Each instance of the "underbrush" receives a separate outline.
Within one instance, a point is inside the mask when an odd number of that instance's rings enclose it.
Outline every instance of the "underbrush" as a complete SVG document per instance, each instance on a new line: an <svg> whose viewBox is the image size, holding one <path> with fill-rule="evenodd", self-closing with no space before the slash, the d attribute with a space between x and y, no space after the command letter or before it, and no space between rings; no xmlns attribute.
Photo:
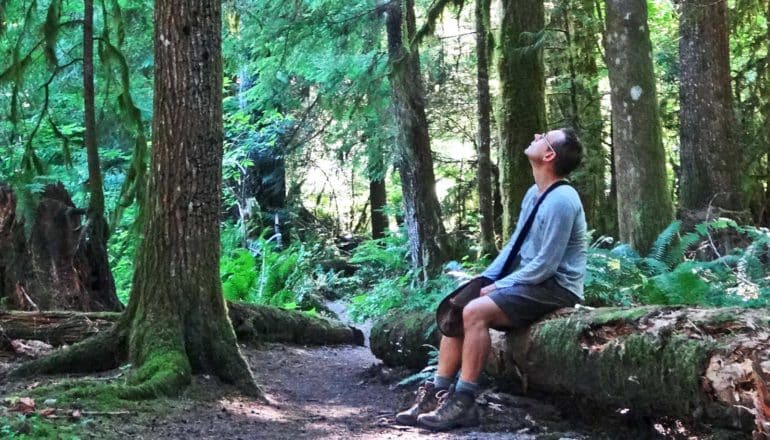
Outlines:
<svg viewBox="0 0 770 440"><path fill-rule="evenodd" d="M392 309L415 310L433 310L441 299L454 289L458 283L456 279L444 273L427 281L422 281L419 276L419 272L410 267L408 244L404 230L396 233L392 233L381 239L365 241L353 250L349 262L357 266L358 270L352 276L344 277L328 274L326 282L330 288L349 298L351 303L349 310L351 318L357 322L384 316ZM467 260L462 263L452 262L447 265L448 269L460 270L475 273L484 261L473 263Z"/></svg>
<svg viewBox="0 0 770 440"><path fill-rule="evenodd" d="M671 305L689 305L711 307L739 306L744 307L770 307L770 230L740 225L729 219L719 219L697 225L692 232L681 233L681 222L675 221L659 235L647 256L642 256L627 245L621 244L608 249L606 245L609 240L603 237L595 241L588 249L588 260L585 284L586 304L592 306Z"/></svg>

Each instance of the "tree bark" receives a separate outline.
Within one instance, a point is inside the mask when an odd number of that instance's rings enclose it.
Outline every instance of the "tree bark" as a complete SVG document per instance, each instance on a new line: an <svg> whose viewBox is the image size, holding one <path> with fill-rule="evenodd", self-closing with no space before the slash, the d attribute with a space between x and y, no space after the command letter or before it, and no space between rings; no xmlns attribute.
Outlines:
<svg viewBox="0 0 770 440"><path fill-rule="evenodd" d="M532 46L535 42L524 37L523 33L536 33L544 29L544 7L543 0L502 0L503 12L500 37L499 71L501 92L498 123L500 133L501 175L501 188L503 208L503 237L510 237L514 231L522 199L533 181L530 165L523 152L533 138L533 134L544 132L547 127L545 108L545 86L542 48Z"/></svg>
<svg viewBox="0 0 770 440"><path fill-rule="evenodd" d="M368 171L370 183L370 199L371 219L372 239L378 239L384 237L389 227L388 215L382 210L386 207L387 201L387 195L385 183L385 176L386 168L383 162L382 151L376 147L369 147L368 150L370 165Z"/></svg>
<svg viewBox="0 0 770 440"><path fill-rule="evenodd" d="M427 279L439 273L444 260L449 254L448 241L435 188L435 181L419 62L418 47L407 47L404 43L404 36L409 42L415 34L414 0L399 0L388 3L386 14L386 25L390 70L389 74L399 133L397 163L402 183L405 221L409 237L411 261L414 267L421 269L423 278Z"/></svg>
<svg viewBox="0 0 770 440"><path fill-rule="evenodd" d="M62 183L46 185L34 211L34 219L27 239L23 220L16 216L17 207L15 196L10 187L0 184L0 296L8 308L24 310L57 309L71 309L88 311L121 310L122 305L117 298L106 261L106 253L98 254L88 242L88 231L83 231L81 218L87 211L75 207ZM86 230L92 224L86 223ZM100 269L106 267L106 272Z"/></svg>
<svg viewBox="0 0 770 440"><path fill-rule="evenodd" d="M711 206L732 210L739 210L743 208L740 180L742 168L742 149L737 148L733 131L736 121L733 111L730 73L727 22L727 6L725 0L681 0L680 5L679 33L680 79L680 156L682 176L679 191L682 209L701 212Z"/></svg>
<svg viewBox="0 0 770 440"><path fill-rule="evenodd" d="M492 164L490 150L491 139L490 128L491 101L489 86L489 56L492 51L490 13L490 0L477 0L475 9L477 71L477 94L478 102L477 106L478 134L478 186L479 208L480 246L479 252L480 256L486 255L492 258L496 257L498 252L495 242L494 225L494 207L492 183Z"/></svg>
<svg viewBox="0 0 770 440"><path fill-rule="evenodd" d="M248 395L263 396L239 350L232 325L227 318L219 274L219 216L221 200L223 138L221 32L221 3L214 0L168 0L154 3L155 80L152 161L143 238L138 249L132 292L127 309L113 328L68 349L23 365L12 373L18 375L114 368L127 357L135 369L118 395L125 398L148 398L160 395L175 395L190 382L192 372L210 373L236 386Z"/></svg>
<svg viewBox="0 0 770 440"><path fill-rule="evenodd" d="M607 195L606 175L611 157L603 144L603 119L601 113L601 97L595 80L598 76L598 67L596 61L598 54L598 45L597 36L601 31L601 23L596 16L593 0L580 0L575 3L575 10L566 17L569 53L571 92L574 97L572 124L579 131L584 150L583 163L575 173L573 179L583 201L589 226L600 234L607 234L617 236L614 226L616 222L616 212L611 210Z"/></svg>
<svg viewBox="0 0 770 440"><path fill-rule="evenodd" d="M606 32L605 49L611 89L612 124L615 170L617 174L617 207L620 238L642 253L646 253L656 237L672 220L672 205L667 186L665 151L662 144L648 26L646 1L640 0L606 0Z"/></svg>
<svg viewBox="0 0 770 440"><path fill-rule="evenodd" d="M677 307L639 307L628 309L608 308L576 312L572 309L561 309L526 329L508 333L492 331L492 347L486 369L500 384L514 385L523 391L534 390L583 396L599 404L631 409L639 414L690 418L704 423L750 431L755 422L750 410L758 408L754 398L760 383L770 381L770 320L764 311L732 308L714 309L696 309ZM418 369L425 365L404 353L425 353L420 359L427 360L427 350L420 348L422 344L436 344L436 334L429 331L434 324L432 313L419 312L399 317L384 325L379 323L372 329L372 351L389 365L409 365ZM758 372L753 367L752 358L757 358Z"/></svg>
<svg viewBox="0 0 770 440"><path fill-rule="evenodd" d="M93 45L93 0L84 0L83 42L83 60L84 126L84 143L87 155L88 171L88 182L90 198L87 214L88 221L83 232L83 257L80 265L88 265L89 271L83 274L86 289L98 293L108 310L121 310L123 306L118 300L113 276L109 264L107 245L109 229L105 216L105 205L96 130L95 115Z"/></svg>
<svg viewBox="0 0 770 440"><path fill-rule="evenodd" d="M335 321L309 316L301 312L280 309L269 306L229 302L228 313L240 342L270 342L312 345L354 344L363 345L363 333L359 330ZM120 314L111 312L93 312L48 311L44 312L0 312L0 337L9 340L16 339L39 340L55 346L77 343L91 336L108 331L120 318Z"/></svg>

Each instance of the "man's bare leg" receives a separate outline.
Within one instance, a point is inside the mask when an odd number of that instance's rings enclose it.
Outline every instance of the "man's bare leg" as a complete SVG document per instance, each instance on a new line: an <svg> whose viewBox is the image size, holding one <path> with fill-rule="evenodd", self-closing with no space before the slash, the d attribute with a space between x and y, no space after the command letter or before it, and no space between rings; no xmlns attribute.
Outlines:
<svg viewBox="0 0 770 440"><path fill-rule="evenodd" d="M442 336L440 341L438 363L437 370L436 372L438 376L453 379L459 370L461 365L463 348L463 338Z"/></svg>
<svg viewBox="0 0 770 440"><path fill-rule="evenodd" d="M511 322L502 310L486 295L470 302L463 310L464 338L462 345L461 380L467 382L476 383L485 364L487 359L491 343L489 332L489 327L511 327Z"/></svg>

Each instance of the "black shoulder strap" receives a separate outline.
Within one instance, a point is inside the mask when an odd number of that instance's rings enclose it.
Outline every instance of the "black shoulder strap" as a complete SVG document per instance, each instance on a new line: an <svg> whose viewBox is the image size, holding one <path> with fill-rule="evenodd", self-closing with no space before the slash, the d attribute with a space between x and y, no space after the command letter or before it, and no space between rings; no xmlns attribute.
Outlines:
<svg viewBox="0 0 770 440"><path fill-rule="evenodd" d="M532 211L528 217L515 241L512 249L503 267L500 277L501 278L511 273L513 269L513 264L520 251L523 242L531 228L539 208L543 201L549 193L558 187L570 184L565 180L561 180L554 183L546 189L546 190L538 199Z"/></svg>

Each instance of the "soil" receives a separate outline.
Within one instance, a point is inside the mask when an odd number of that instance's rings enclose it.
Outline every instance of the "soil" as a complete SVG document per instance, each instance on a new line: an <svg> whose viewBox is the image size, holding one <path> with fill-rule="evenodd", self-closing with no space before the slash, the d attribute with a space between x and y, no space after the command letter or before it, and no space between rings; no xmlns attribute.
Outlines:
<svg viewBox="0 0 770 440"><path fill-rule="evenodd" d="M393 386L410 372L384 368L366 347L306 347L271 344L258 348L242 346L243 353L270 400L270 405L238 396L236 391L207 376L196 376L193 383L180 398L133 408L128 414L108 415L87 415L88 408L82 408L84 416L76 422L82 429L77 430L82 438L107 439L339 439L482 439L491 440L652 438L657 434L650 424L632 424L630 417L611 413L598 419L579 418L575 411L582 404L566 399L549 402L545 400L487 391L478 398L482 415L482 424L475 428L436 433L415 427L399 426L394 421L395 412L410 405L415 386L406 389ZM50 377L40 380L0 384L0 396L24 395L25 389L58 381L62 377ZM0 357L0 373L20 360ZM114 378L122 373L117 370L97 375L102 378ZM4 408L0 404L0 417Z"/></svg>

